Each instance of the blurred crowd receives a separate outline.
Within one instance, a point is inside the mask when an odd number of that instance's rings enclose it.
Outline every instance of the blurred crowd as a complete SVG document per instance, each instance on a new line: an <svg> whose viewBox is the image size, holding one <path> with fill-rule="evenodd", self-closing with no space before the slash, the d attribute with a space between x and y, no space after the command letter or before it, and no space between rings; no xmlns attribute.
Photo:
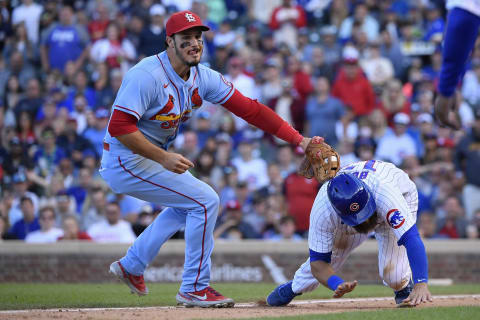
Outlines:
<svg viewBox="0 0 480 320"><path fill-rule="evenodd" d="M212 30L204 33L203 63L222 73L240 92L269 106L305 136L321 136L340 152L342 166L356 161L373 159L389 161L405 170L418 187L419 197L418 226L424 238L479 238L480 224L480 89L480 40L476 45L457 95L463 130L457 131L438 127L431 116L442 58L442 35L446 20L445 1L425 0L204 0L135 0L56 1L12 0L0 2L0 234L3 239L24 239L28 242L51 242L75 239L102 242L132 242L153 220L163 208L125 195L113 194L98 175L99 161L111 106L125 72L139 60L165 50L165 20L174 12L187 9L195 11ZM215 238L240 239L300 240L307 237L310 210L320 185L298 175L296 171L304 156L302 151L260 131L218 106L205 102L190 122L184 124L172 148L196 163L191 173L208 183L219 193L222 207L215 231Z"/></svg>

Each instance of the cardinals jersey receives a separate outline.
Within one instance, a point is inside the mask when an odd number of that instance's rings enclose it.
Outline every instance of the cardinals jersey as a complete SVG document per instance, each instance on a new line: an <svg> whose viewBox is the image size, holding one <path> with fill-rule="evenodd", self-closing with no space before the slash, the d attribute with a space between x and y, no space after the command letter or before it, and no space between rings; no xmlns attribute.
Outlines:
<svg viewBox="0 0 480 320"><path fill-rule="evenodd" d="M180 124L191 118L193 112L202 106L203 99L215 104L222 104L230 98L234 91L234 86L219 73L200 64L190 69L190 77L185 81L175 72L169 61L166 51L156 55L145 58L126 73L113 105L113 108L133 115L138 119L137 125L140 132L152 143L166 150L177 135ZM107 132L104 140L119 153L131 153L131 151Z"/></svg>

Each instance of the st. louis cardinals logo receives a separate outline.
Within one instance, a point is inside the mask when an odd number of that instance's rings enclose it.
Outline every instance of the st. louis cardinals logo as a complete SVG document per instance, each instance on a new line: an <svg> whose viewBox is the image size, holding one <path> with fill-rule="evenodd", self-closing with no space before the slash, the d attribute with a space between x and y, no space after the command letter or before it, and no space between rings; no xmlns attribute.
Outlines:
<svg viewBox="0 0 480 320"><path fill-rule="evenodd" d="M188 22L195 22L196 20L196 19L192 14L187 12L186 14L185 12L185 18L186 18Z"/></svg>
<svg viewBox="0 0 480 320"><path fill-rule="evenodd" d="M171 95L169 95L169 97L168 101L163 108L150 118L149 120L164 120L162 118L172 110L174 106L174 97Z"/></svg>
<svg viewBox="0 0 480 320"><path fill-rule="evenodd" d="M169 129L177 126L180 121L184 121L187 119L185 115L191 111L185 109L185 112L180 115L170 111L174 108L174 104L175 100L173 96L169 94L169 99L163 108L154 115L148 119L150 120L154 120L163 122L159 125L164 129Z"/></svg>
<svg viewBox="0 0 480 320"><path fill-rule="evenodd" d="M196 109L202 106L203 102L201 97L198 92L198 88L195 88L192 93L191 100L193 104L192 108L195 109Z"/></svg>
<svg viewBox="0 0 480 320"><path fill-rule="evenodd" d="M405 222L405 218L402 215L398 209L393 209L388 212L386 217L387 219L387 221L392 228L397 229L401 227L404 223Z"/></svg>

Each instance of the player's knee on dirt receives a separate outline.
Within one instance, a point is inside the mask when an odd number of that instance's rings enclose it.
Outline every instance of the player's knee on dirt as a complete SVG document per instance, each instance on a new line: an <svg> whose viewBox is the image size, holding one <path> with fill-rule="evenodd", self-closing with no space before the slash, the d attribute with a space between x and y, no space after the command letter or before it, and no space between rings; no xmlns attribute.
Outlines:
<svg viewBox="0 0 480 320"><path fill-rule="evenodd" d="M383 279L386 284L395 291L398 291L404 288L408 285L410 279L409 278L401 279L395 278L393 274L392 276L389 276L385 277L384 275L384 279Z"/></svg>

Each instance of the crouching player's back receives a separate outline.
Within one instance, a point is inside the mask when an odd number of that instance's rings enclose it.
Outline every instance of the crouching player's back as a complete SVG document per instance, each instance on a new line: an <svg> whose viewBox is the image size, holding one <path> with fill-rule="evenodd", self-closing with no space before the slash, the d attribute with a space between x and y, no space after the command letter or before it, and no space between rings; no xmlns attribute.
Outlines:
<svg viewBox="0 0 480 320"><path fill-rule="evenodd" d="M341 169L335 177L323 185L318 194L311 211L309 233L309 241L310 257L296 272L293 280L277 287L267 298L267 303L272 306L280 306L288 304L295 296L315 289L320 283L334 291L334 298L341 297L355 288L357 281L345 281L335 274L342 266L350 253L373 233L379 245L378 264L380 276L385 284L393 289L397 306L414 306L420 303L433 300L427 286L428 278L428 266L426 252L416 226L416 219L418 204L418 196L416 187L405 172L390 163L371 160L357 163Z"/></svg>

